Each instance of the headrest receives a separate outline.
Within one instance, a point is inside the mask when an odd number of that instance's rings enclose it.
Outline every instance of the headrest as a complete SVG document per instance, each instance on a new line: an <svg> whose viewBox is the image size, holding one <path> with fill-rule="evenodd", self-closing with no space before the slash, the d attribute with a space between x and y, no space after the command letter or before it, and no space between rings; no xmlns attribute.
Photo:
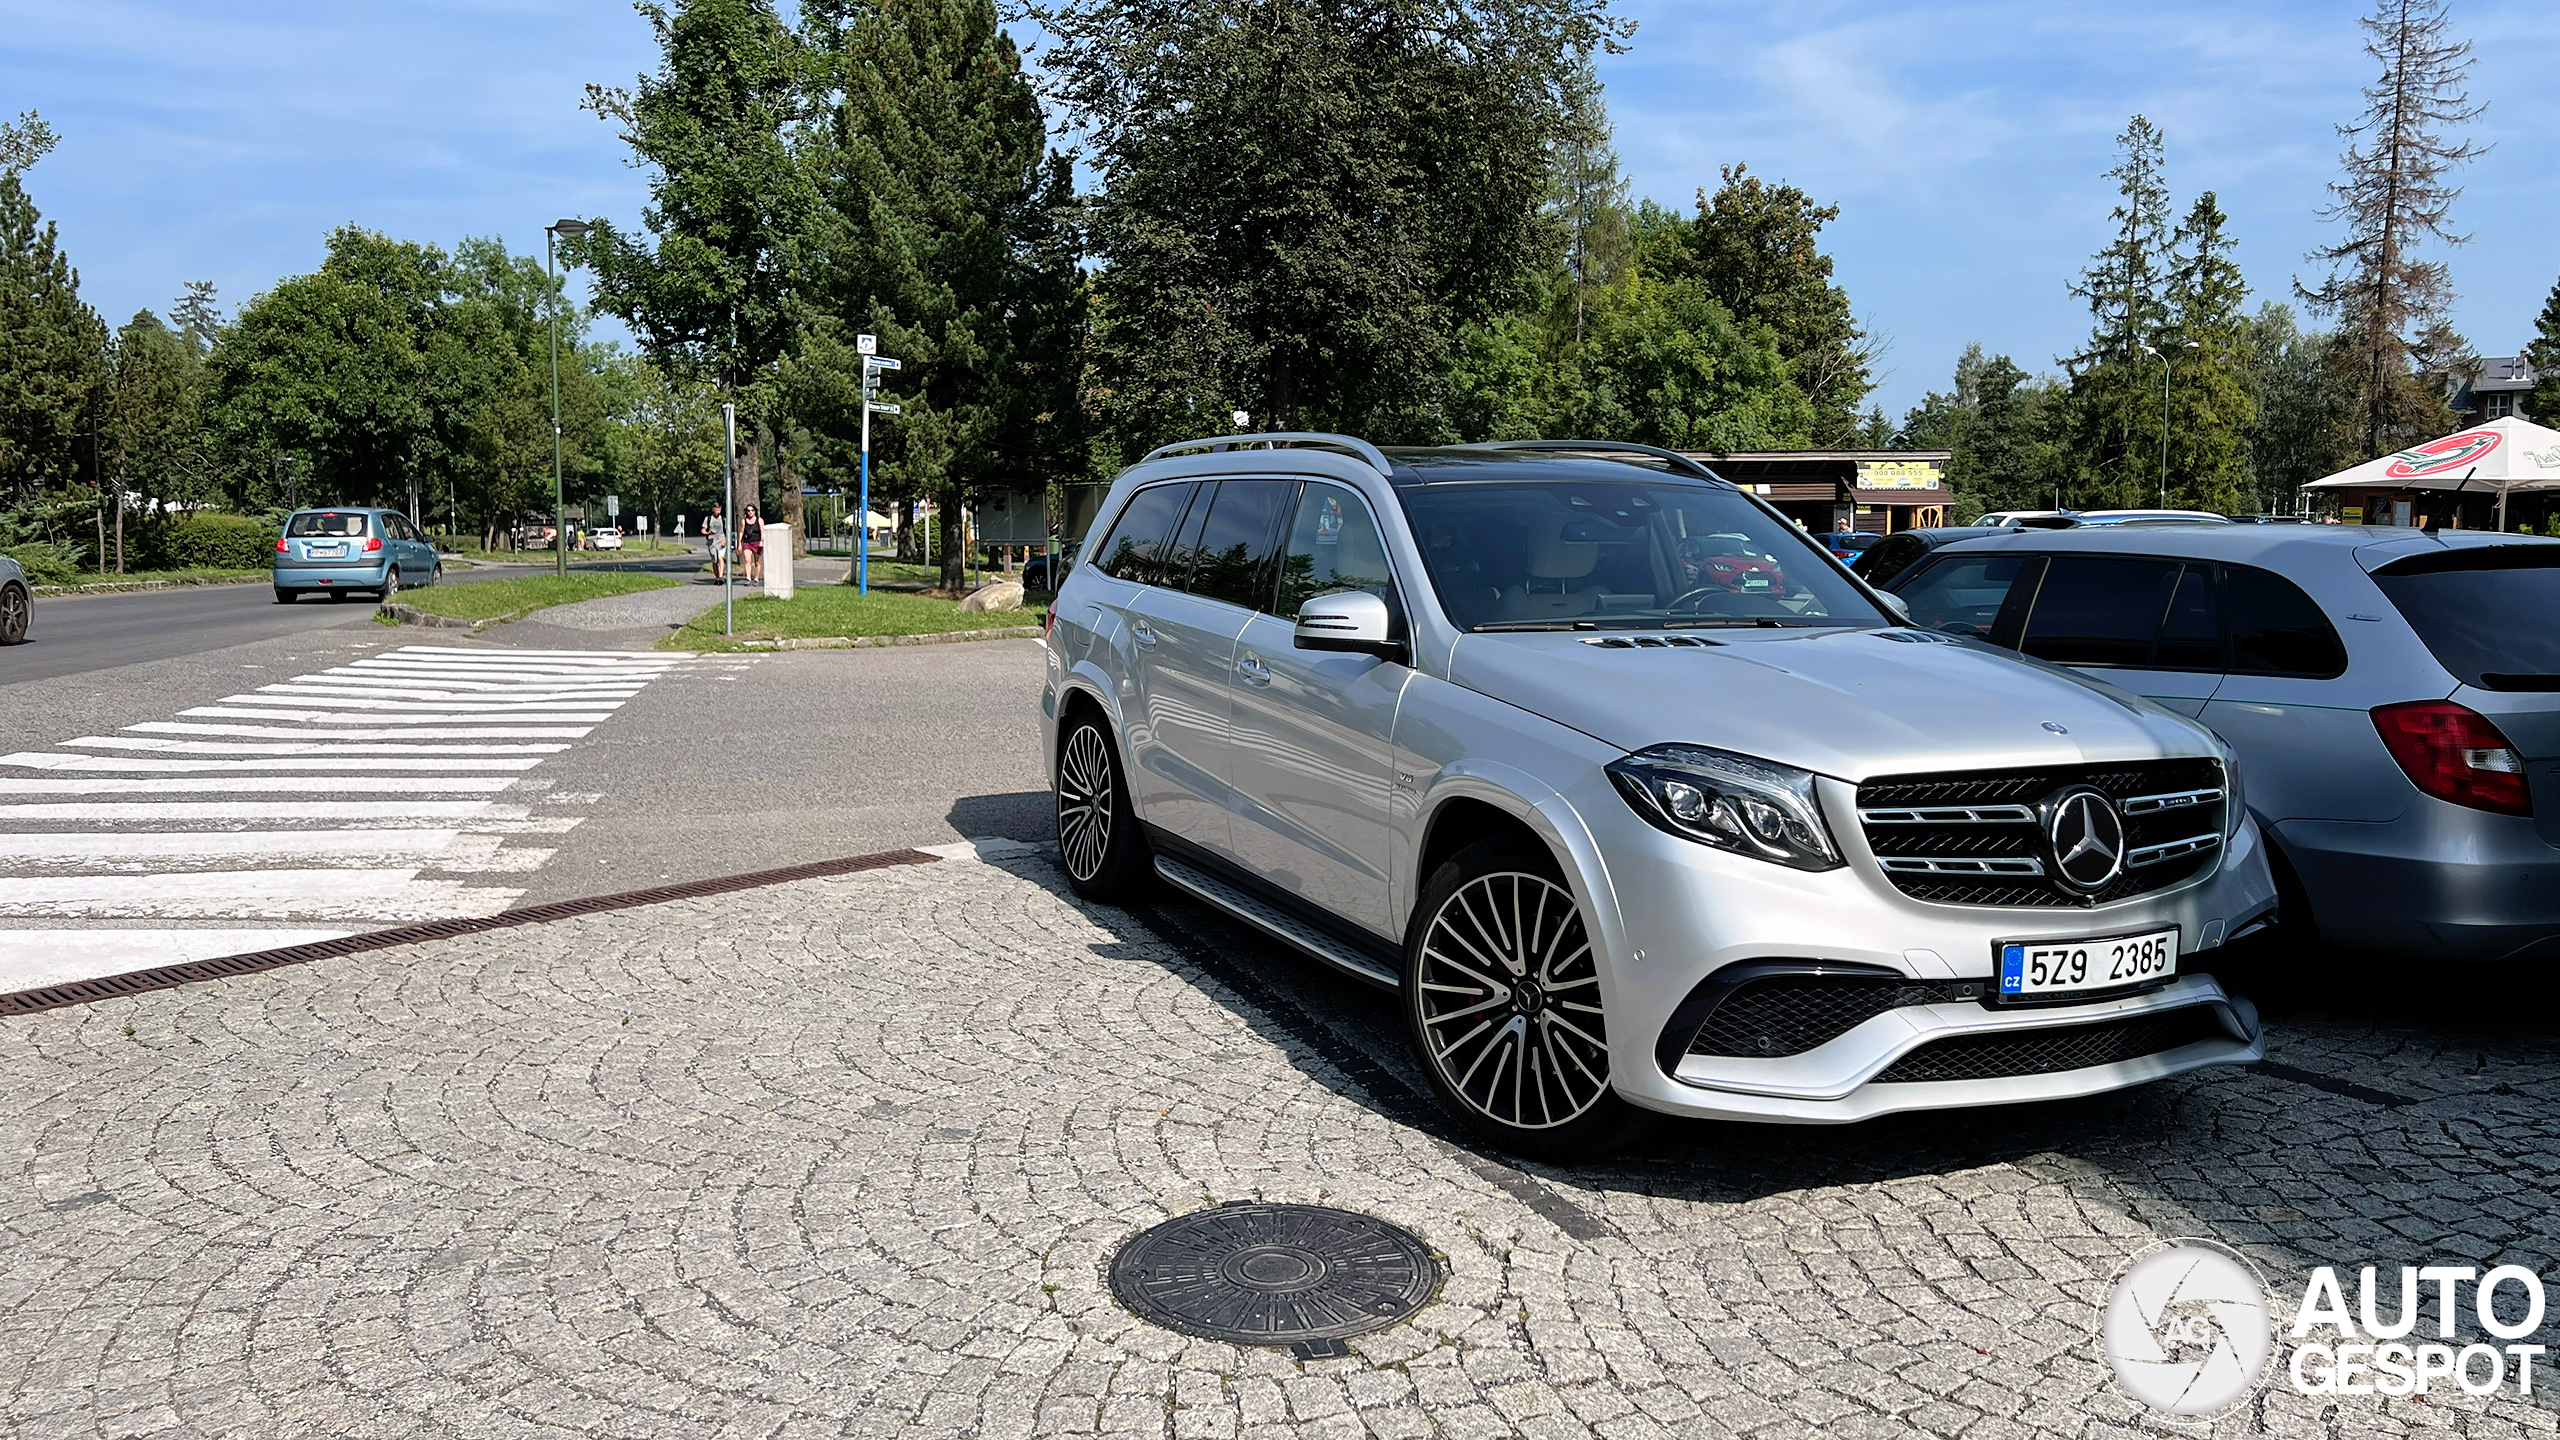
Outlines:
<svg viewBox="0 0 2560 1440"><path fill-rule="evenodd" d="M1559 520L1534 542L1528 565L1529 576L1534 579L1569 580L1582 578L1590 574L1597 565L1599 546L1595 541L1571 538L1577 528L1570 520Z"/></svg>

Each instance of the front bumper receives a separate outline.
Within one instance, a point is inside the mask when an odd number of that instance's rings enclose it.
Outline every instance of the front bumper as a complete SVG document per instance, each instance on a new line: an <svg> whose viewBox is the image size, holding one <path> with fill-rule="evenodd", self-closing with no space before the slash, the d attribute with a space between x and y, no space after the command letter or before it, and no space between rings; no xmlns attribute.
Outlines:
<svg viewBox="0 0 2560 1440"><path fill-rule="evenodd" d="M1847 865L1811 874L1728 854L1654 830L1602 779L1558 800L1588 838L1587 863L1603 872L1590 886L1611 1042L1613 1087L1630 1102L1666 1113L1725 1119L1837 1124L1898 1111L2062 1098L2120 1088L2210 1065L2255 1062L2265 1054L2256 1010L2200 968L2226 939L2261 922L2275 907L2275 889L2255 826L2245 822L2212 869L2168 890L2091 908L1999 908L1925 903L1902 894L1884 878L1854 827L1833 826ZM1775 960L1849 962L1921 981L1991 981L1999 943L2130 934L2175 925L2181 932L2179 979L2162 989L2076 1004L1994 1009L1975 1000L1890 1009L1803 1053L1762 1059L1684 1054L1676 1041L1669 1071L1657 1057L1657 1038L1701 982L1730 964ZM1960 1080L1880 1079L1898 1060L1937 1041L2166 1016L2194 1008L2196 1039L2169 1049L2076 1069ZM1833 816L1854 813L1854 790L1825 780L1824 807Z"/></svg>

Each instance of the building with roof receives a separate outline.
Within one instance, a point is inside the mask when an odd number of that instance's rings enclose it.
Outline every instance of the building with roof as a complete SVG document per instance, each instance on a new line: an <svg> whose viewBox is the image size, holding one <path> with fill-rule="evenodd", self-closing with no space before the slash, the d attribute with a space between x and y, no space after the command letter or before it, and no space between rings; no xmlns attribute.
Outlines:
<svg viewBox="0 0 2560 1440"><path fill-rule="evenodd" d="M2548 425L2560 417L2529 416L2524 407L2526 396L2536 382L2536 373L2526 356L2484 357L2443 377L2449 406L2467 426L2505 418L2522 418Z"/></svg>
<svg viewBox="0 0 2560 1440"><path fill-rule="evenodd" d="M1866 531L1879 534L1946 524L1953 499L1944 475L1952 453L1946 450L1868 451L1809 451L1685 452L1721 476L1762 496L1791 519L1814 532Z"/></svg>

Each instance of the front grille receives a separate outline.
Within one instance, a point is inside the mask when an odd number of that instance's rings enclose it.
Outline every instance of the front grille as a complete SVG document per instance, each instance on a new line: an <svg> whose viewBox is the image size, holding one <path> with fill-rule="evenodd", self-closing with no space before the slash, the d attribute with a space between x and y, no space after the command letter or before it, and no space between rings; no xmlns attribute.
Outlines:
<svg viewBox="0 0 2560 1440"><path fill-rule="evenodd" d="M1777 976L1747 981L1719 1002L1687 1049L1693 1054L1732 1057L1770 1057L1794 1055L1817 1048L1878 1014L1895 1008L1961 1000L1981 1000L1986 981L1918 981L1882 976Z"/></svg>
<svg viewBox="0 0 2560 1440"><path fill-rule="evenodd" d="M1954 1036L1923 1044L1895 1061L1873 1083L1916 1083L1969 1080L2058 1073L2158 1054L2200 1041L2228 1035L2209 1006L2190 1006L2174 1011L2085 1025Z"/></svg>
<svg viewBox="0 0 2560 1440"><path fill-rule="evenodd" d="M1904 894L1935 903L2033 908L2097 905L2167 888L2209 869L2222 845L2226 800L2221 763L2213 759L2180 759L2085 767L2060 767L1879 777L1859 786L1857 803L1863 835L1887 878ZM2091 894L2071 886L2054 873L2045 819L2050 802L2083 785L2097 790L2115 804L2124 829L2126 866L2105 887Z"/></svg>

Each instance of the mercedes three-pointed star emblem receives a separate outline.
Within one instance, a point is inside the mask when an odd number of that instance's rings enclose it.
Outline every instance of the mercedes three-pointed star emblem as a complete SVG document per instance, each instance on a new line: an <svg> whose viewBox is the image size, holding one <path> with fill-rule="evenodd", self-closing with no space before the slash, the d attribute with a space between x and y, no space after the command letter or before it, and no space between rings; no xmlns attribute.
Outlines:
<svg viewBox="0 0 2560 1440"><path fill-rule="evenodd" d="M2121 872L2124 858L2125 840L2123 823L2114 806L2099 791L2083 788L2064 795L2051 808L2048 831L2057 872L2065 882L2080 890L2093 892L2103 888Z"/></svg>

